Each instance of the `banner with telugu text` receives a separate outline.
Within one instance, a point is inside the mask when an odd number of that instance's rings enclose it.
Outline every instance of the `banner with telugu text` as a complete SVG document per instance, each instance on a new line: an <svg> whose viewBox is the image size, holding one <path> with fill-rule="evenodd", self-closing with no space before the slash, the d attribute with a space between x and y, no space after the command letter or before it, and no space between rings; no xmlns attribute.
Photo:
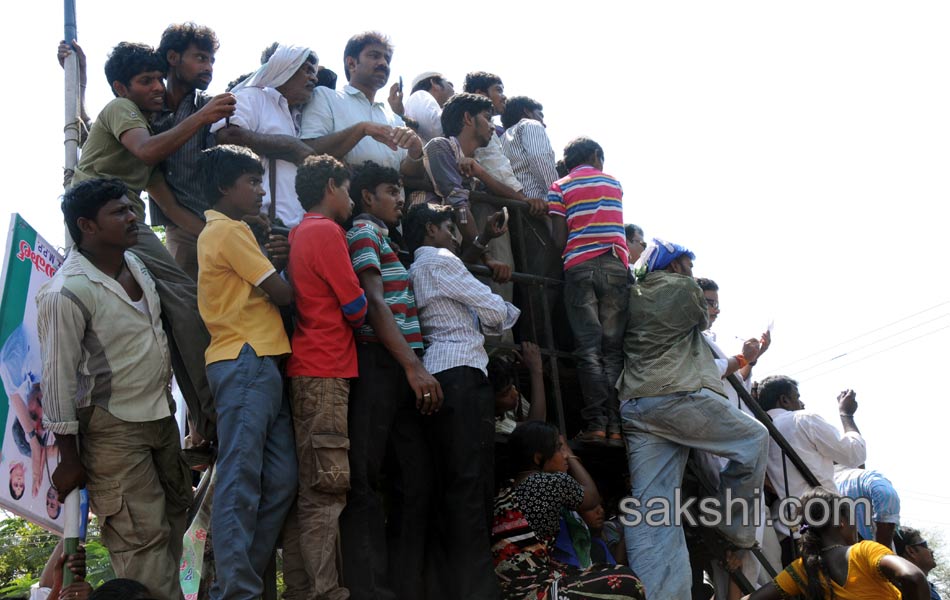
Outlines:
<svg viewBox="0 0 950 600"><path fill-rule="evenodd" d="M0 507L29 520L53 532L62 533L64 522L63 511L50 477L58 464L58 455L53 434L42 427L43 401L41 387L42 369L36 324L36 294L62 264L64 258L48 243L18 214L12 214L2 272L0 302L0 422L3 426L0 437Z"/></svg>

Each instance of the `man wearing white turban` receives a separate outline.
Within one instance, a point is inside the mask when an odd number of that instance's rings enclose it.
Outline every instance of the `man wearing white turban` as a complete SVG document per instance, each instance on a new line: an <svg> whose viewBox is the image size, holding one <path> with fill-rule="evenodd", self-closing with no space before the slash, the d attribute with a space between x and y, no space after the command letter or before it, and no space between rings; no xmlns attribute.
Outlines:
<svg viewBox="0 0 950 600"><path fill-rule="evenodd" d="M272 56L256 71L231 90L238 99L236 113L228 120L217 121L211 128L219 144L235 144L249 147L265 159L263 210L271 217L276 216L286 227L294 227L302 219L304 212L297 199L295 185L297 165L314 151L298 139L300 110L310 99L316 83L317 56L308 47L279 45Z"/></svg>

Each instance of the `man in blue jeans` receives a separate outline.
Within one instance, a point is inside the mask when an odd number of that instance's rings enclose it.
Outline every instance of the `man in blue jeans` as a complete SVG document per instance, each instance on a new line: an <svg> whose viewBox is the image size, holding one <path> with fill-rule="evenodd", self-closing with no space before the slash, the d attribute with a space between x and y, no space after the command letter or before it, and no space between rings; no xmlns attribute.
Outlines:
<svg viewBox="0 0 950 600"><path fill-rule="evenodd" d="M588 138L576 138L564 148L564 162L570 173L551 185L547 199L555 244L563 250L566 312L575 340L575 359L584 402L581 414L585 422L585 429L576 439L582 442L623 446L615 386L623 365L622 346L626 318L629 285L628 266L628 250L624 231L622 207L622 191L619 181L603 172L604 154L600 144Z"/></svg>
<svg viewBox="0 0 950 600"><path fill-rule="evenodd" d="M724 457L729 461L720 476L718 530L737 549L750 548L755 542L753 498L758 498L764 480L769 438L764 426L727 401L717 366L701 332L707 328L708 311L703 292L692 276L693 253L681 246L655 239L639 260L646 268L630 298L624 346L624 368L618 386L632 487L632 510L626 513L626 544L630 566L639 575L652 600L690 598L691 581L688 554L682 525L676 523L675 498L679 491L691 447ZM666 506L670 507L662 523L654 510Z"/></svg>

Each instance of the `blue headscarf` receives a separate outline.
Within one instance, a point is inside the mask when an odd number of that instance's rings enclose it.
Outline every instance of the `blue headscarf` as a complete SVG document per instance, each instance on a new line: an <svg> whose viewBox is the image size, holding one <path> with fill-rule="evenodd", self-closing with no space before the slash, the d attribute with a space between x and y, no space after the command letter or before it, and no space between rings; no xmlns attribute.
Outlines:
<svg viewBox="0 0 950 600"><path fill-rule="evenodd" d="M688 255L690 259L695 260L695 254L685 247L674 243L667 242L658 238L653 238L653 240L644 251L637 263L641 266L646 266L646 273L658 271L665 269L675 260L684 255Z"/></svg>

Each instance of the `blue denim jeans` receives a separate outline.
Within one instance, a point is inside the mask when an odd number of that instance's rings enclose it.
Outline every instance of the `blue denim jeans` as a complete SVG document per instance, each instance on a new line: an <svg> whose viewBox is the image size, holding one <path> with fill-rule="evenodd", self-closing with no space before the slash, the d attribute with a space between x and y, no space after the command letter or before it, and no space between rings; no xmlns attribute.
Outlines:
<svg viewBox="0 0 950 600"><path fill-rule="evenodd" d="M631 497L639 501L643 516L650 512L650 499L662 498L673 508L675 494L681 485L690 448L697 448L729 459L720 476L719 501L731 516L717 528L725 537L739 547L751 547L755 541L752 502L763 486L768 448L768 433L763 425L741 411L724 397L706 389L655 397L645 397L626 401L621 409L632 487ZM625 527L625 538L629 564L641 579L651 600L690 598L691 579L689 559L682 526L649 524L645 517L639 524ZM726 502L727 489L731 499L739 499L748 507L749 517L745 517L739 501Z"/></svg>
<svg viewBox="0 0 950 600"><path fill-rule="evenodd" d="M574 335L576 367L584 403L581 413L588 430L620 432L619 405L615 386L623 367L623 338L626 326L630 283L628 270L616 256L607 252L573 267L565 273L565 303L569 322Z"/></svg>
<svg viewBox="0 0 950 600"><path fill-rule="evenodd" d="M297 493L297 460L289 401L283 393L282 377L274 357L258 357L250 345L245 344L237 359L220 361L208 365L207 373L216 404L219 446L212 514L212 537L217 573L210 595L215 600L243 600L260 596L263 591L262 576L274 551L281 527Z"/></svg>

